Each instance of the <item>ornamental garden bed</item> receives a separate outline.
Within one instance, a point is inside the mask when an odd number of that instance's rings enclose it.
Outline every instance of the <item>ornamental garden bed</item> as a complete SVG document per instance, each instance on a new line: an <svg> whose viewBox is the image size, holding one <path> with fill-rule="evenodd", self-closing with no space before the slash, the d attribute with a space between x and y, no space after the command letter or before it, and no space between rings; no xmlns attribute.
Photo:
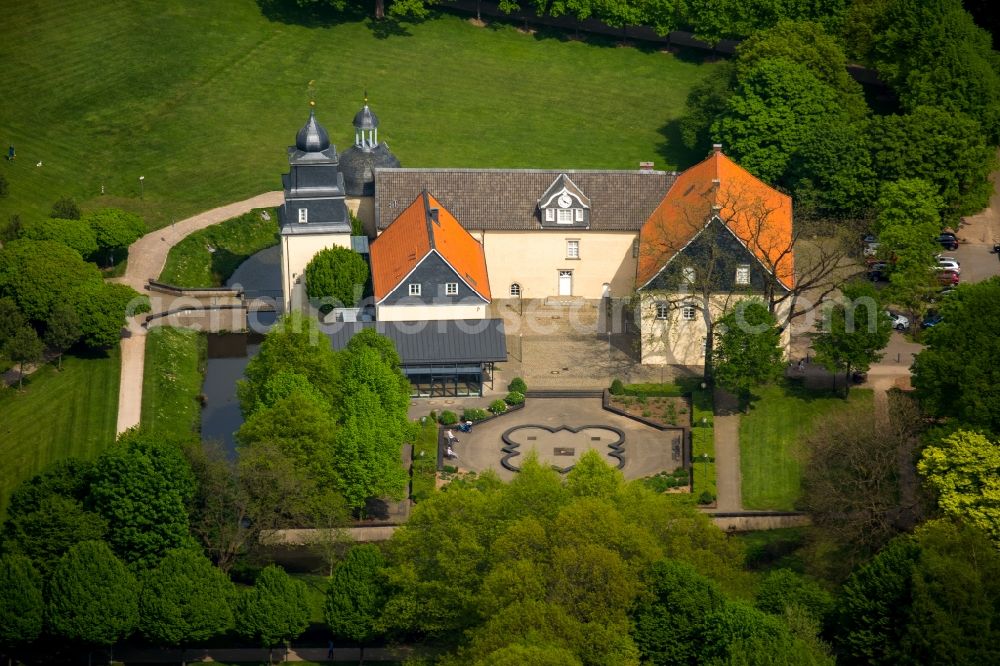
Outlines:
<svg viewBox="0 0 1000 666"><path fill-rule="evenodd" d="M686 427L691 426L690 405L686 397L674 396L610 395L609 404L619 410L631 416L640 417L644 420L653 424L663 426Z"/></svg>

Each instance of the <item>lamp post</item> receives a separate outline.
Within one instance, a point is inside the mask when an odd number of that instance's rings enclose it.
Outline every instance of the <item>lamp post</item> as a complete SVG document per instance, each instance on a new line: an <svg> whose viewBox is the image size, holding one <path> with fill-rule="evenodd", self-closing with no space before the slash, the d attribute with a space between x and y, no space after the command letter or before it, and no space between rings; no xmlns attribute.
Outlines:
<svg viewBox="0 0 1000 666"><path fill-rule="evenodd" d="M144 176L140 176L139 178L140 188L140 199L142 200L144 197Z"/></svg>

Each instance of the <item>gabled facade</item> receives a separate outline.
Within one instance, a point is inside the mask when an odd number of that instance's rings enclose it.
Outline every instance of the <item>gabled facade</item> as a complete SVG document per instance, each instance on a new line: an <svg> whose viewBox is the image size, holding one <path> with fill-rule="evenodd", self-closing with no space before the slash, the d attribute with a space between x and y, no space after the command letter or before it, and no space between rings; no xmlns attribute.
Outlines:
<svg viewBox="0 0 1000 666"><path fill-rule="evenodd" d="M653 171L581 171L466 169L376 169L375 228L383 230L397 217L399 209L425 189L435 196L484 247L494 299L516 299L628 297L634 289L639 229L666 193L677 174Z"/></svg>
<svg viewBox="0 0 1000 666"><path fill-rule="evenodd" d="M425 191L418 195L370 246L376 317L379 321L412 321L485 318L491 295L485 255L482 246L434 196Z"/></svg>
<svg viewBox="0 0 1000 666"><path fill-rule="evenodd" d="M636 280L641 317L642 363L703 365L710 325L740 300L794 288L794 269L792 252L792 199L760 181L725 156L718 145L705 161L682 173L643 226L640 236ZM787 346L790 333L786 330L782 341Z"/></svg>

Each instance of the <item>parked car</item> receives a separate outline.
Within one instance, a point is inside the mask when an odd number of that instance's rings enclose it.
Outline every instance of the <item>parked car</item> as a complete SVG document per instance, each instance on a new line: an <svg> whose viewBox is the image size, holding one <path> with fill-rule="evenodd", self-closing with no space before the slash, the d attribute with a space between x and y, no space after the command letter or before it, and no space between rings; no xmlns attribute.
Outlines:
<svg viewBox="0 0 1000 666"><path fill-rule="evenodd" d="M958 247L958 240L954 233L946 232L942 232L937 236L936 241L944 248L948 250L956 250Z"/></svg>
<svg viewBox="0 0 1000 666"><path fill-rule="evenodd" d="M942 259L938 259L936 268L939 270L950 270L958 274L962 273L961 272L960 265L957 261L953 260Z"/></svg>
<svg viewBox="0 0 1000 666"><path fill-rule="evenodd" d="M943 321L943 319L941 315L935 312L929 312L924 318L921 324L923 328L930 328L935 326Z"/></svg>
<svg viewBox="0 0 1000 666"><path fill-rule="evenodd" d="M949 269L943 269L938 271L937 275L939 283L943 286L957 286L960 282L960 278L959 273Z"/></svg>
<svg viewBox="0 0 1000 666"><path fill-rule="evenodd" d="M874 261L867 264L866 273L868 279L874 282L888 280L889 272L889 263L882 261Z"/></svg>
<svg viewBox="0 0 1000 666"><path fill-rule="evenodd" d="M892 323L892 327L896 330L902 331L908 329L910 324L908 318L900 314L894 313L886 309L886 313L889 317Z"/></svg>

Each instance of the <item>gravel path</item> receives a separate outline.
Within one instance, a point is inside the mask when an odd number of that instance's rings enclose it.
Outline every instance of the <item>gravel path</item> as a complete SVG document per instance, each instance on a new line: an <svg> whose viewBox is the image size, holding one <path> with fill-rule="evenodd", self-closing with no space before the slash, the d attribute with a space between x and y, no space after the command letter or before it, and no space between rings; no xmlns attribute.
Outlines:
<svg viewBox="0 0 1000 666"><path fill-rule="evenodd" d="M170 249L191 233L243 214L255 208L262 208L280 205L283 195L282 191L275 191L207 211L145 235L130 246L128 264L124 276L115 281L127 284L140 293L144 293L147 280L158 278L164 266ZM128 334L121 339L121 369L117 430L118 434L140 423L141 413L146 329L141 326L144 316L130 318L128 322ZM152 312L160 312L170 307L162 295L149 292Z"/></svg>

